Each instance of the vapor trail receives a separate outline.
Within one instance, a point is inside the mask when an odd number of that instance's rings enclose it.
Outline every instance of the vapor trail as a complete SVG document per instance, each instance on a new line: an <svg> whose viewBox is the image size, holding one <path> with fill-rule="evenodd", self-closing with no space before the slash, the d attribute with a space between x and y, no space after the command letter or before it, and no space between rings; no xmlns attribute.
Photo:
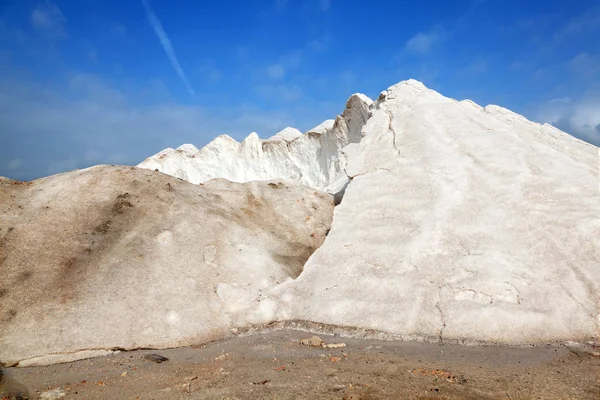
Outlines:
<svg viewBox="0 0 600 400"><path fill-rule="evenodd" d="M146 12L146 14L148 21L154 30L162 45L173 67L191 95L195 96L195 91L191 86L180 64L169 39L160 21L154 13L150 5L148 0L141 0Z"/></svg>

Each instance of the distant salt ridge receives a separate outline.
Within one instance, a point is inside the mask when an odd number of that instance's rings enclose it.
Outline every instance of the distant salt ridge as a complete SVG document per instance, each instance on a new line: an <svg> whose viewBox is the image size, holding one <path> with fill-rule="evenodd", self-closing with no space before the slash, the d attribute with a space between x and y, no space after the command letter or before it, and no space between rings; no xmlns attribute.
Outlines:
<svg viewBox="0 0 600 400"><path fill-rule="evenodd" d="M351 143L358 143L362 137L361 130L368 118L369 110L373 102L366 95L356 94L348 99L345 111L334 120L327 120L303 134L295 128L288 127L265 140L260 139L257 133L253 132L240 143L226 135L221 135L199 150L194 145L186 144L175 150L166 149L143 161L138 167L156 170L195 183L200 183L217 178L223 178L235 182L244 182L256 180L287 179L299 182L310 187L327 190L329 185L334 182L336 188L340 186L338 181L348 179L344 172L345 158L342 148Z"/></svg>

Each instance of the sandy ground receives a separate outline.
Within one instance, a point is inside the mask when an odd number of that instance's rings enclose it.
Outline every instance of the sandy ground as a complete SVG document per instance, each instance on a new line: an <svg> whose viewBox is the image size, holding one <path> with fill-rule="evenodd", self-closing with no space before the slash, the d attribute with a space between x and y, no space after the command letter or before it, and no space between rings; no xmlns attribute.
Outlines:
<svg viewBox="0 0 600 400"><path fill-rule="evenodd" d="M574 348L551 346L519 348L499 347L466 347L457 345L396 342L352 339L319 335L327 343L346 343L345 347L330 349L299 345L299 340L313 335L296 331L278 331L235 338L199 346L162 350L139 350L54 366L4 369L3 388L4 392L20 390L34 399L46 390L60 388L65 392L64 399L388 399L600 399L600 358ZM157 364L143 357L153 353L167 357L168 361Z"/></svg>

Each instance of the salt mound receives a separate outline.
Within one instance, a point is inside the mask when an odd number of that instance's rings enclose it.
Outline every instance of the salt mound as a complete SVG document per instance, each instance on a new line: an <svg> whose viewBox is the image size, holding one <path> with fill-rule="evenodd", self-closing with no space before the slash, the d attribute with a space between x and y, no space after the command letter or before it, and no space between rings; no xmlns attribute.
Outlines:
<svg viewBox="0 0 600 400"><path fill-rule="evenodd" d="M275 304L261 296L264 289L297 277L310 254L321 244L330 225L333 204L330 197L313 189L282 181L239 184L217 179L204 185L194 185L157 172L129 167L101 166L49 177L24 185L11 181L0 181L0 360L6 364L33 365L64 361L104 354L118 348L172 347L208 341L228 335L233 327L251 325L257 320L271 319ZM253 313L239 313L251 304Z"/></svg>
<svg viewBox="0 0 600 400"><path fill-rule="evenodd" d="M450 100L412 80L393 86L371 107L370 117L362 129L363 139L344 148L347 159L346 173L352 178L335 213L332 228L323 246L312 255L299 279L274 288L270 293L280 306L279 319L303 320L380 332L392 338L519 344L597 337L600 332L600 255L598 149L553 128L537 124L498 106L474 107L473 103Z"/></svg>

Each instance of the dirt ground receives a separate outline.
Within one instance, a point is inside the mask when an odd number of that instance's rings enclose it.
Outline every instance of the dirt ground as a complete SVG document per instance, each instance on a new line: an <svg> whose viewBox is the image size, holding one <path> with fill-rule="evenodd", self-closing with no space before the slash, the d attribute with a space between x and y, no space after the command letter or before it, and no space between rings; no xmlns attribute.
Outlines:
<svg viewBox="0 0 600 400"><path fill-rule="evenodd" d="M65 393L65 399L341 399L600 399L600 358L573 347L551 346L518 348L504 347L468 347L444 344L393 342L353 339L319 335L326 343L345 343L346 347L334 348L313 347L299 344L300 339L314 336L303 331L278 331L219 341L200 346L162 350L140 350L53 366L3 369L3 393L20 391L34 400L45 391L58 388ZM149 354L158 354L169 359L160 364L143 358Z"/></svg>

